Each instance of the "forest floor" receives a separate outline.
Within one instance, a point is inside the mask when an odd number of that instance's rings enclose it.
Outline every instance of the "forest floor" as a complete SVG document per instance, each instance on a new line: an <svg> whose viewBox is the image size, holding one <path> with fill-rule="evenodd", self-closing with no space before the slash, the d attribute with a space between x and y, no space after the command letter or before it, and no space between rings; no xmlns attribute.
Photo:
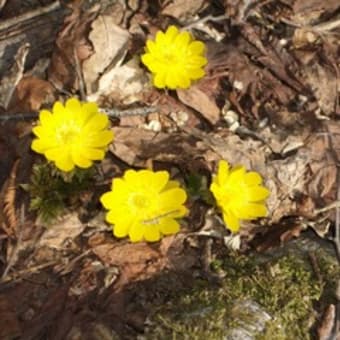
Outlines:
<svg viewBox="0 0 340 340"><path fill-rule="evenodd" d="M245 0L101 1L1 0L0 8L0 339L288 339L340 339L340 187L339 183L340 137L340 70L339 66L340 4L338 0L271 0L249 1ZM75 194L66 192L57 200L51 188L53 180L44 159L31 150L32 132L42 108L50 108L58 99L63 102L72 97L94 102L110 116L114 138L105 159L95 167L95 175ZM132 243L127 239L115 239L98 199L110 186L112 178L121 176L128 168L166 169L190 191L187 206L190 210L179 233L153 243ZM206 75L186 90L159 90L152 86L149 73L140 60L146 41L171 25L187 30L206 45ZM270 193L267 203L269 215L263 219L245 223L236 235L228 233L216 208L212 209L203 198L220 159L260 172ZM49 215L56 217L47 224L45 217ZM33 203L44 202L37 208Z"/></svg>

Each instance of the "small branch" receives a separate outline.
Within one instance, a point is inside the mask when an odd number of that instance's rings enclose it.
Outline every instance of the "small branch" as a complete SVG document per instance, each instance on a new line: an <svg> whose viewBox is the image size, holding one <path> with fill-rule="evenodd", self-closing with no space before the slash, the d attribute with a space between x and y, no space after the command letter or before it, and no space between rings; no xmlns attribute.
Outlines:
<svg viewBox="0 0 340 340"><path fill-rule="evenodd" d="M195 28L202 25L208 21L217 22L225 20L229 18L229 15L225 15L227 14L218 16L209 15L194 22L190 24L183 27L184 30L189 30L193 28Z"/></svg>
<svg viewBox="0 0 340 340"><path fill-rule="evenodd" d="M158 111L158 107L154 106L150 106L152 107L145 107L130 109L119 110L117 109L112 109L100 108L100 112L104 113L110 117L117 118L125 116L130 116L147 115ZM2 121L3 123L7 121L20 120L26 120L35 119L39 117L39 113L37 112L30 112L28 113L20 113L0 115L0 122Z"/></svg>
<svg viewBox="0 0 340 340"><path fill-rule="evenodd" d="M1 23L0 24L0 31L5 31L12 27L13 26L17 25L23 22L26 22L30 20L35 19L40 16L44 15L59 9L61 7L60 2L61 1L56 1L51 4L31 11L27 13L6 20Z"/></svg>

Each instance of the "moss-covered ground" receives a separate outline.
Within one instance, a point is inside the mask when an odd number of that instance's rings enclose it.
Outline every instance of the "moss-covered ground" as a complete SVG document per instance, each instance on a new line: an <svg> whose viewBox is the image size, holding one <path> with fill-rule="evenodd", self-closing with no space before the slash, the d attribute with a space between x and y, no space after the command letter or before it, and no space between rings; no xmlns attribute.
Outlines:
<svg viewBox="0 0 340 340"><path fill-rule="evenodd" d="M329 252L319 249L312 262L310 252L302 253L290 252L268 261L260 261L257 254L247 256L236 254L232 254L212 264L214 269L223 270L225 275L218 286L213 286L204 280L196 280L194 288L185 294L179 293L177 297L162 306L155 306L155 312L150 316L147 329L143 339L239 339L246 338L244 334L250 335L250 339L278 340L305 339L313 339L320 313L327 304L335 301L335 286L340 274L340 270L336 260ZM246 311L242 306L249 302L254 305L253 312ZM239 338L235 337L235 330L241 330Z"/></svg>

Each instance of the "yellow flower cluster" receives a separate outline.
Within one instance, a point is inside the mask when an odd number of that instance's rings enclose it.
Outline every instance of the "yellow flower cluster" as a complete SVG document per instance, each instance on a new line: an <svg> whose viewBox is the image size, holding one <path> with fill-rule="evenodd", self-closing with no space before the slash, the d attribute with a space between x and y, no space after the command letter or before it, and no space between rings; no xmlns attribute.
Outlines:
<svg viewBox="0 0 340 340"><path fill-rule="evenodd" d="M122 178L117 178L113 180L111 191L104 194L101 198L102 205L109 210L106 216L106 220L110 223L114 225L113 230L115 236L119 238L128 236L132 242L136 242L144 240L150 242L159 240L164 235L168 235L177 233L181 227L176 219L186 216L187 210L184 205L187 198L186 192L179 187L179 182L170 180L168 171L160 171L142 170L138 171L132 170L127 170Z"/></svg>
<svg viewBox="0 0 340 340"><path fill-rule="evenodd" d="M153 75L153 83L156 88L164 88L168 87L169 89L184 88L190 87L192 81L202 78L205 74L203 67L207 64L207 60L204 55L205 51L205 46L203 42L194 40L193 36L188 32L180 32L176 26L170 26L165 33L158 31L156 35L155 41L151 40L147 40L146 47L146 53L142 55L141 60Z"/></svg>
<svg viewBox="0 0 340 340"><path fill-rule="evenodd" d="M236 233L240 227L240 220L251 220L260 217L265 217L267 214L267 209L265 205L265 200L270 194L269 190L262 186L262 177L256 172L247 172L243 166L238 166L230 169L229 165L226 161L222 160L219 162L218 173L213 178L213 179L210 189L214 196L218 205L221 209L223 214L223 218L227 228Z"/></svg>
<svg viewBox="0 0 340 340"><path fill-rule="evenodd" d="M151 242L160 240L163 235L175 234L180 230L179 219L188 214L185 205L187 197L185 190L180 187L179 182L171 180L168 171L136 170L127 170L122 177L113 179L111 191L102 194L101 202L108 211L105 219L113 225L113 233L117 238L129 237L132 242L145 241ZM113 133L110 129L108 116L98 111L96 103L84 103L72 97L64 105L57 100L51 111L41 110L38 125L32 129L36 137L33 141L31 148L38 153L45 155L47 160L54 163L56 167L65 172L69 172L76 167L85 168L91 167L94 161L103 159L108 146L113 140ZM154 41L147 40L146 52L142 57L142 61L152 73L154 85L159 88L188 88L192 81L205 76L203 68L207 61L204 55L206 45L196 40L187 32L181 32L174 26L170 26L165 33L158 32ZM243 166L231 168L226 161L220 160L218 171L213 177L210 190L223 214L223 218L227 228L234 232L239 230L241 220L249 220L268 215L265 201L270 192L262 184L262 177L256 172L247 172Z"/></svg>
<svg viewBox="0 0 340 340"><path fill-rule="evenodd" d="M38 137L33 140L31 148L38 153L44 154L47 160L54 162L57 168L65 172L73 170L75 166L82 168L89 168L95 160L101 160L104 158L107 145L113 141L113 132L108 129L109 125L108 115L98 112L97 104L93 103L82 103L76 98L67 99L65 106L58 100L54 105L52 111L44 110L40 111L39 125L33 128L33 133Z"/></svg>

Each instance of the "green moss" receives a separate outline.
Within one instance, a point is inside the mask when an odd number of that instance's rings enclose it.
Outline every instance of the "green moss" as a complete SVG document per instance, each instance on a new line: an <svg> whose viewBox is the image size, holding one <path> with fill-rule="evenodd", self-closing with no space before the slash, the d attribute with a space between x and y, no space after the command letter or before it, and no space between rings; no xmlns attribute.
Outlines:
<svg viewBox="0 0 340 340"><path fill-rule="evenodd" d="M331 293L328 299L332 299L332 289L340 273L335 260L327 253L321 250L317 253L320 260L320 269L323 280L317 280L308 258L289 254L261 265L256 256L248 256L232 255L223 260L223 268L226 275L220 287L211 287L206 281L196 281L193 290L188 293L180 294L164 306L156 306L156 311L150 318L150 325L146 331L145 339L221 339L226 338L231 330L241 328L249 328L249 333L253 332L257 339L276 339L280 340L297 339L311 339L311 328L316 320L315 302L328 291ZM247 300L259 307L258 312L252 313L247 312L242 306ZM261 320L260 314L267 315L267 319ZM255 326L262 322L263 328Z"/></svg>

